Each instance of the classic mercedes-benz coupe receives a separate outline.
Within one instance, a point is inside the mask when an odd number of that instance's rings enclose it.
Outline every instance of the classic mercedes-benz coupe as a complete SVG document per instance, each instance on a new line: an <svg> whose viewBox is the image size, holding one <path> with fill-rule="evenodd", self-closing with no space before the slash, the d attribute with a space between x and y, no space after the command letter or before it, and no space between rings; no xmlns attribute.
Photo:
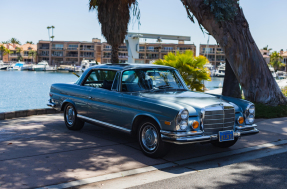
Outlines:
<svg viewBox="0 0 287 189"><path fill-rule="evenodd" d="M200 143L209 142L217 147L226 148L234 145L241 136L250 135L258 133L259 131L254 123L255 115L255 108L252 103L244 100L223 96L190 91L177 70L171 67L147 64L105 64L92 67L86 70L76 83L72 84L52 84L50 91L50 98L48 106L64 112L64 118L67 128L71 130L79 130L83 128L85 122L93 123L126 132L136 136L142 150L145 155L155 158L164 156L168 152L171 143L179 144Z"/></svg>

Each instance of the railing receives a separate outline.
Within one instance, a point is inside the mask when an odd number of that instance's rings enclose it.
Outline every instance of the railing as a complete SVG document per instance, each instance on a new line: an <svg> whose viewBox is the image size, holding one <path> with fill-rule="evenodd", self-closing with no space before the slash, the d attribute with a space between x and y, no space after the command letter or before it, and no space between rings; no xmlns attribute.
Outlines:
<svg viewBox="0 0 287 189"><path fill-rule="evenodd" d="M78 50L78 48L76 47L68 47L67 50Z"/></svg>
<svg viewBox="0 0 287 189"><path fill-rule="evenodd" d="M119 48L119 51L129 51L125 48Z"/></svg>
<svg viewBox="0 0 287 189"><path fill-rule="evenodd" d="M52 47L53 50L63 50L63 48L57 47Z"/></svg>
<svg viewBox="0 0 287 189"><path fill-rule="evenodd" d="M80 57L94 57L94 55L80 55Z"/></svg>
<svg viewBox="0 0 287 189"><path fill-rule="evenodd" d="M144 49L139 49L139 52L144 52L146 50Z"/></svg>
<svg viewBox="0 0 287 189"><path fill-rule="evenodd" d="M103 58L111 58L111 55L105 55L107 56L103 56Z"/></svg>
<svg viewBox="0 0 287 189"><path fill-rule="evenodd" d="M215 61L215 58L208 58L209 61Z"/></svg>
<svg viewBox="0 0 287 189"><path fill-rule="evenodd" d="M49 56L49 54L41 54L38 56Z"/></svg>
<svg viewBox="0 0 287 189"><path fill-rule="evenodd" d="M117 56L120 58L125 58L125 59L129 57L127 56Z"/></svg>
<svg viewBox="0 0 287 189"><path fill-rule="evenodd" d="M111 51L113 49L103 49L103 51Z"/></svg>
<svg viewBox="0 0 287 189"><path fill-rule="evenodd" d="M224 54L224 52L222 51L217 51L216 54Z"/></svg>
<svg viewBox="0 0 287 189"><path fill-rule="evenodd" d="M80 50L94 50L94 48L80 48Z"/></svg>
<svg viewBox="0 0 287 189"><path fill-rule="evenodd" d="M205 54L214 54L216 52L214 51L203 51L200 53Z"/></svg>
<svg viewBox="0 0 287 189"><path fill-rule="evenodd" d="M20 56L20 54L10 54L9 57L15 57Z"/></svg>
<svg viewBox="0 0 287 189"><path fill-rule="evenodd" d="M78 57L78 54L68 54L65 56L70 57Z"/></svg>
<svg viewBox="0 0 287 189"><path fill-rule="evenodd" d="M49 47L41 47L38 49L49 49Z"/></svg>
<svg viewBox="0 0 287 189"><path fill-rule="evenodd" d="M161 49L161 52L174 52L176 50L172 49Z"/></svg>
<svg viewBox="0 0 287 189"><path fill-rule="evenodd" d="M64 55L62 54L58 55L56 54L52 54L52 56L56 56L60 57Z"/></svg>
<svg viewBox="0 0 287 189"><path fill-rule="evenodd" d="M158 59L159 57L158 56L154 57L150 57L148 55L146 59Z"/></svg>
<svg viewBox="0 0 287 189"><path fill-rule="evenodd" d="M157 49L148 49L145 51L150 52L159 52L159 50Z"/></svg>

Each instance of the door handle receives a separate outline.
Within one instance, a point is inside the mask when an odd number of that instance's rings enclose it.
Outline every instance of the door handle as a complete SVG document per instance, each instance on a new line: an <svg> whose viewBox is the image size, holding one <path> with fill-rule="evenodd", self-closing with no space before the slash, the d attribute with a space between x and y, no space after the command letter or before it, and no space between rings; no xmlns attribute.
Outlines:
<svg viewBox="0 0 287 189"><path fill-rule="evenodd" d="M92 97L90 96L87 98L92 99Z"/></svg>

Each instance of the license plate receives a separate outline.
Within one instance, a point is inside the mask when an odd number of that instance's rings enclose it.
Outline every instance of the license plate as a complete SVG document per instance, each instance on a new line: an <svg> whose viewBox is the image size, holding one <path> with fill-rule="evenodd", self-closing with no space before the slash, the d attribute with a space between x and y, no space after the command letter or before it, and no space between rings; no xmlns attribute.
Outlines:
<svg viewBox="0 0 287 189"><path fill-rule="evenodd" d="M229 131L219 131L219 142L229 141L234 140L234 132L231 130L227 130Z"/></svg>

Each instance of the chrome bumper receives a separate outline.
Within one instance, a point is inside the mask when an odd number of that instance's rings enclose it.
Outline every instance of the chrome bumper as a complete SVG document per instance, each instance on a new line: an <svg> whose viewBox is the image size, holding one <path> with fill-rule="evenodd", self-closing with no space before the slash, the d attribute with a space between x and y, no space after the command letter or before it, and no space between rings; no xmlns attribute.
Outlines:
<svg viewBox="0 0 287 189"><path fill-rule="evenodd" d="M56 106L55 103L51 102L51 98L49 101L48 99L48 103L47 106L54 108Z"/></svg>
<svg viewBox="0 0 287 189"><path fill-rule="evenodd" d="M196 132L174 132L161 130L161 137L164 142L174 143L177 144L186 144L195 143L208 142L216 140L218 140L218 134L210 135L204 135L204 132L200 131ZM259 130L255 128L258 126L255 124L252 125L243 127L235 127L234 136L236 138L243 136L251 135L259 133Z"/></svg>

